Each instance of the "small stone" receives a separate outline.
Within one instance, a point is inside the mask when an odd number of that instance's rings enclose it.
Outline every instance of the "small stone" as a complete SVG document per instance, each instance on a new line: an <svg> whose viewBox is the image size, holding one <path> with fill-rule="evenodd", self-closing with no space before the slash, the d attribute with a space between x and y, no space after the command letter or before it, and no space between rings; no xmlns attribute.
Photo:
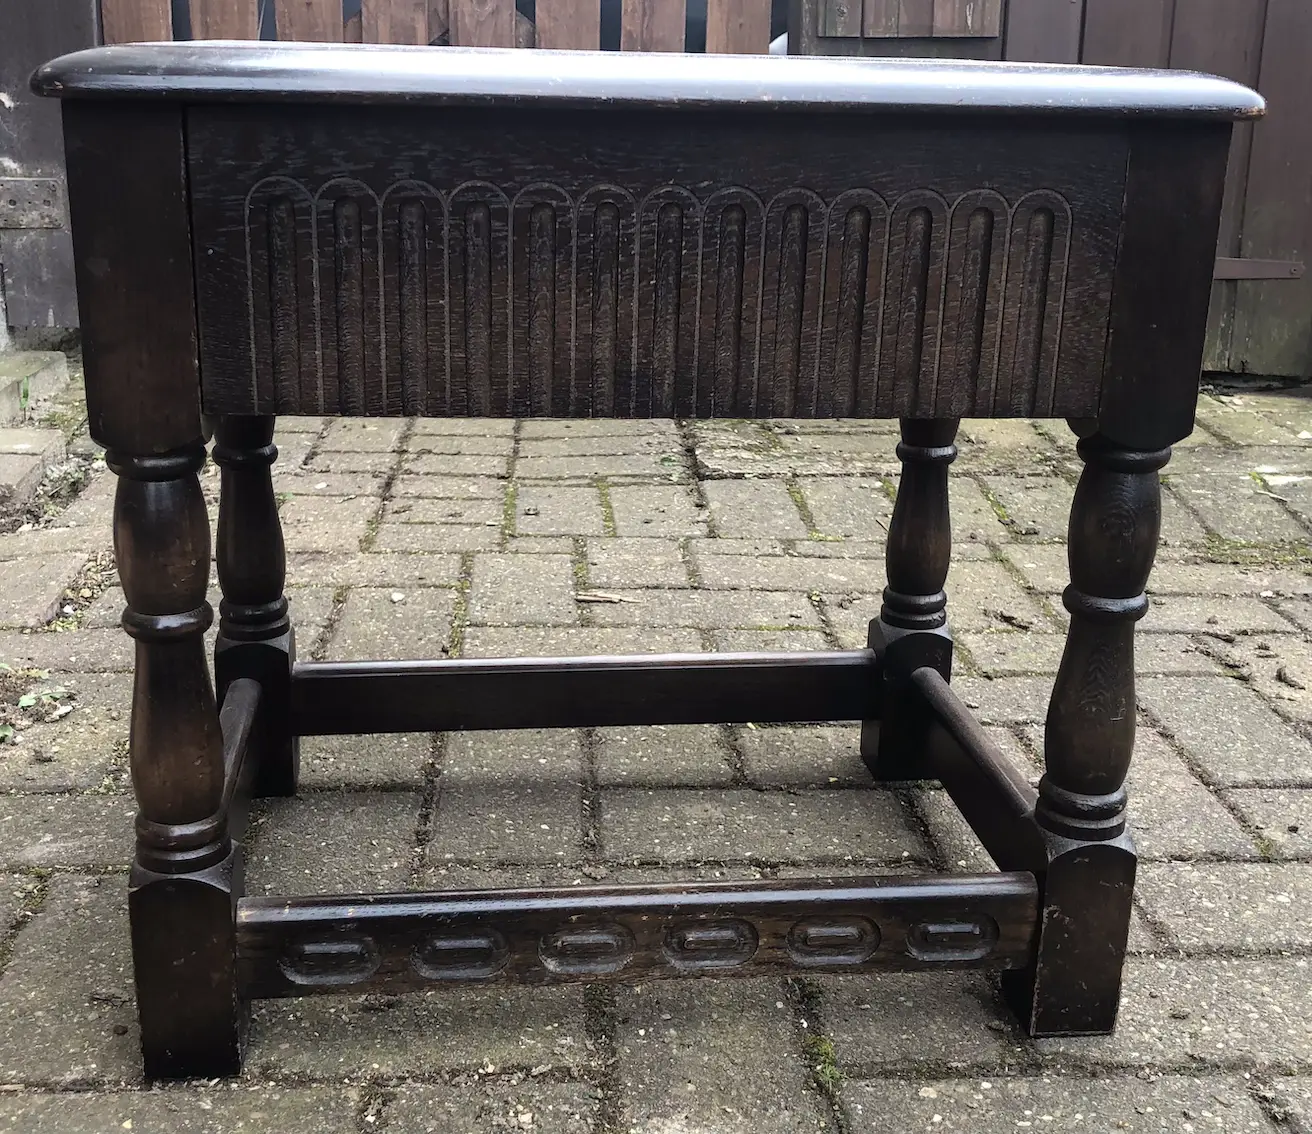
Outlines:
<svg viewBox="0 0 1312 1134"><path fill-rule="evenodd" d="M405 599L405 593L398 591L392 591L389 596L391 603L402 603Z"/></svg>

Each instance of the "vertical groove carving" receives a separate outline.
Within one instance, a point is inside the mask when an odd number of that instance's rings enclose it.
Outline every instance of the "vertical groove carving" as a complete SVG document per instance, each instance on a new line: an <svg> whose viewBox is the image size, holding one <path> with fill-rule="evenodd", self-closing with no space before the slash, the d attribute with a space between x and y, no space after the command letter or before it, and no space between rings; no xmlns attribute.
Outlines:
<svg viewBox="0 0 1312 1134"><path fill-rule="evenodd" d="M823 199L809 190L794 189L778 194L765 211L761 288L758 377L753 415L800 416L813 411L819 361L827 208Z"/></svg>
<svg viewBox="0 0 1312 1134"><path fill-rule="evenodd" d="M828 236L820 302L824 320L816 397L808 411L821 416L873 412L881 346L881 310L884 295L885 253L889 220L887 206L880 196L866 189L842 193L828 209Z"/></svg>
<svg viewBox="0 0 1312 1134"><path fill-rule="evenodd" d="M870 215L865 209L857 208L848 213L845 219L839 277L839 293L834 297L835 307L834 359L832 368L827 372L821 398L821 412L846 417L857 413L859 372L862 364L861 343L865 306L870 234Z"/></svg>
<svg viewBox="0 0 1312 1134"><path fill-rule="evenodd" d="M422 414L428 406L425 391L429 381L427 287L428 283L426 210L422 201L408 200L400 205L398 216L398 296L400 382L403 412L408 415Z"/></svg>
<svg viewBox="0 0 1312 1134"><path fill-rule="evenodd" d="M572 199L555 185L540 184L527 187L514 198L510 242L512 265L510 334L512 347L508 378L512 412L519 416L568 416L571 410L571 377L574 333L572 288L576 267L574 263L574 209Z"/></svg>
<svg viewBox="0 0 1312 1134"><path fill-rule="evenodd" d="M1023 253L1015 351L1012 357L1010 407L1015 414L1033 412L1042 355L1042 342L1047 301L1052 249L1053 216L1049 210L1039 209L1031 213L1023 235Z"/></svg>
<svg viewBox="0 0 1312 1134"><path fill-rule="evenodd" d="M614 413L614 391L618 377L619 333L619 216L617 207L608 201L596 208L593 232L592 299L589 329L592 347L591 357L590 414L601 417Z"/></svg>
<svg viewBox="0 0 1312 1134"><path fill-rule="evenodd" d="M584 416L622 416L620 405L631 405L636 343L636 297L634 286L637 208L630 195L615 186L599 186L582 196L577 211L576 261L573 267L577 328L577 344L573 374L577 386L574 413Z"/></svg>
<svg viewBox="0 0 1312 1134"><path fill-rule="evenodd" d="M884 314L885 330L875 405L878 416L923 416L932 412L937 390L940 311L946 255L946 203L936 194L920 191L904 195L894 208L890 222L891 246L888 279L890 291Z"/></svg>
<svg viewBox="0 0 1312 1134"><path fill-rule="evenodd" d="M278 404L294 406L299 399L301 366L299 333L300 299L297 275L297 258L296 221L294 207L290 199L281 197L269 202L267 218L268 275L272 370L274 396Z"/></svg>
<svg viewBox="0 0 1312 1134"><path fill-rule="evenodd" d="M773 396L770 403L761 407L765 412L784 417L792 416L801 361L801 338L806 277L808 242L808 212L803 205L790 205L785 212L778 242L777 272L771 274L775 282L774 327L772 365L767 372L771 375Z"/></svg>
<svg viewBox="0 0 1312 1134"><path fill-rule="evenodd" d="M528 333L528 412L535 416L545 416L551 412L553 401L554 368L556 348L555 212L551 205L539 204L533 206L529 216L528 281L527 329Z"/></svg>
<svg viewBox="0 0 1312 1134"><path fill-rule="evenodd" d="M340 411L348 415L361 415L365 408L364 282L362 261L360 207L354 198L335 201L333 208L333 223L335 286L335 321Z"/></svg>
<svg viewBox="0 0 1312 1134"><path fill-rule="evenodd" d="M679 342L681 289L683 269L683 233L685 217L679 206L672 202L661 205L656 220L654 259L653 300L651 312L650 352L651 365L645 380L641 368L637 377L638 385L633 409L636 416L647 417L673 412L676 369Z"/></svg>
<svg viewBox="0 0 1312 1134"><path fill-rule="evenodd" d="M953 207L949 246L942 347L940 357L940 395L935 406L939 413L961 416L989 412L997 379L998 324L1005 270L1009 208L1001 196L988 190L965 194Z"/></svg>
<svg viewBox="0 0 1312 1134"><path fill-rule="evenodd" d="M740 205L730 205L720 215L716 253L713 319L708 325L713 328L713 384L710 390L698 390L697 413L706 416L729 416L734 414L741 342L745 230L745 213ZM688 375L688 386L693 375Z"/></svg>
<svg viewBox="0 0 1312 1134"><path fill-rule="evenodd" d="M491 373L492 327L491 233L490 211L486 203L469 206L464 216L465 286L465 343L466 395L469 414L477 416L490 413L492 408Z"/></svg>

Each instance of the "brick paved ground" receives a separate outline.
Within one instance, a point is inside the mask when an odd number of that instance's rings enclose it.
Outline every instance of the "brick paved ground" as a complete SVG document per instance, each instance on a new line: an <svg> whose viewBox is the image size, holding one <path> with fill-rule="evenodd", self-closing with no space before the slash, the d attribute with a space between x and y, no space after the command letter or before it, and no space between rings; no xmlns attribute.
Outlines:
<svg viewBox="0 0 1312 1134"><path fill-rule="evenodd" d="M244 1078L146 1091L140 1082L123 904L131 815L125 764L130 651L115 625L122 599L107 568L112 482L102 467L70 505L0 539L0 679L18 735L0 748L0 1129L32 1131L465 1131L624 1132L1007 1130L1262 1131L1312 1128L1312 526L1312 399L1289 394L1205 399L1198 432L1178 450L1167 477L1165 540L1140 648L1141 738L1131 783L1143 864L1121 1026L1115 1038L1032 1043L1012 1026L990 981L970 976L781 980L287 1002L257 1006ZM278 468L302 650L313 657L850 647L861 643L881 585L881 542L895 486L892 428L876 425L429 422L285 422ZM663 878L721 878L988 866L938 792L871 789L854 750L854 728L680 728L306 742L303 795L264 809L253 828L249 885L254 893ZM1046 424L966 423L952 490L959 551L949 584L961 658L959 688L1018 762L1036 769L1041 715L1061 645L1064 523L1077 463L1066 432ZM13 706L29 690L49 694L25 711Z"/></svg>

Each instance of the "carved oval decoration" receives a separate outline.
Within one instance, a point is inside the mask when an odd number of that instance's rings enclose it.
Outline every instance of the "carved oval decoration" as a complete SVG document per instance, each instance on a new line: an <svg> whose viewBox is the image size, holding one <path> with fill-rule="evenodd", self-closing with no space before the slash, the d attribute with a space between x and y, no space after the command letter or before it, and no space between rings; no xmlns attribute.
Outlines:
<svg viewBox="0 0 1312 1134"><path fill-rule="evenodd" d="M572 975L602 975L618 972L630 961L634 948L634 940L631 931L619 923L603 923L592 925L574 925L563 927L544 937L539 944L539 956L544 966L551 972Z"/></svg>
<svg viewBox="0 0 1312 1134"><path fill-rule="evenodd" d="M998 925L989 915L966 915L958 918L921 922L911 928L907 936L907 951L917 959L930 962L960 962L981 960L991 953L998 939Z"/></svg>
<svg viewBox="0 0 1312 1134"><path fill-rule="evenodd" d="M663 951L670 964L684 970L722 969L735 967L751 960L758 948L758 935L754 926L742 919L725 919L714 921L693 921L674 925L667 930L663 944Z"/></svg>
<svg viewBox="0 0 1312 1134"><path fill-rule="evenodd" d="M789 930L786 945L791 960L796 964L804 966L858 965L868 960L880 944L880 931L870 920L860 917L841 917L837 918L809 918L798 921Z"/></svg>
<svg viewBox="0 0 1312 1134"><path fill-rule="evenodd" d="M504 968L509 958L509 947L503 935L493 928L460 933L441 933L428 935L415 946L411 954L411 966L417 974L427 980L442 981L482 980L492 977Z"/></svg>
<svg viewBox="0 0 1312 1134"><path fill-rule="evenodd" d="M328 937L287 941L278 962L280 971L292 983L303 986L346 986L362 982L373 976L380 967L381 958L375 942L367 935L356 933L345 933Z"/></svg>

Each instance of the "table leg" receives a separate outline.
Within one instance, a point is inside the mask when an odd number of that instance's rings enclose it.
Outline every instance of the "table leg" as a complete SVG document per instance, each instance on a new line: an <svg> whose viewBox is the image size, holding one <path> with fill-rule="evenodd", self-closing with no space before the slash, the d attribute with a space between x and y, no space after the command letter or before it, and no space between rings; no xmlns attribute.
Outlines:
<svg viewBox="0 0 1312 1134"><path fill-rule="evenodd" d="M910 673L923 666L931 666L948 679L951 671L952 641L947 625L945 584L952 556L947 469L958 453L954 443L958 420L903 420L897 454L903 469L886 542L886 586L879 620L870 623L869 645L883 651L884 687L880 720L863 724L861 744L862 757L876 780L921 779L924 716L910 683Z"/></svg>
<svg viewBox="0 0 1312 1134"><path fill-rule="evenodd" d="M220 702L232 681L243 677L257 680L262 687L260 720L252 751L255 762L253 796L287 796L295 794L299 768L299 744L291 733L289 713L291 667L295 659L295 640L285 595L285 549L270 470L278 452L273 442L275 419L271 416L245 417L228 416L217 419L213 457L222 469L221 495L217 533L217 566L223 597L220 606L220 629L215 648L215 672Z"/></svg>
<svg viewBox="0 0 1312 1134"><path fill-rule="evenodd" d="M197 473L206 458L200 441L164 454L132 455L111 449L106 460L119 477L114 514L114 540L119 573L127 601L122 625L137 642L130 745L131 774L139 806L129 900L137 1001L146 1074L153 1077L232 1074L240 1069L243 1018L236 983L234 901L240 890L240 868L222 805L225 769L218 713L205 659L203 637L213 618L206 596L210 561L209 523Z"/></svg>
<svg viewBox="0 0 1312 1134"><path fill-rule="evenodd" d="M1117 1013L1137 859L1126 825L1126 779L1135 736L1134 624L1148 609L1145 588L1155 554L1160 525L1159 471L1170 458L1170 449L1137 452L1090 433L1078 443L1084 466L1071 511L1068 546L1071 580L1063 599L1072 619L1046 719L1045 765L1035 817L1046 846L1047 856L1036 965L1028 972L1007 975L1007 992L1032 1035L1106 1034L1113 1030Z"/></svg>

